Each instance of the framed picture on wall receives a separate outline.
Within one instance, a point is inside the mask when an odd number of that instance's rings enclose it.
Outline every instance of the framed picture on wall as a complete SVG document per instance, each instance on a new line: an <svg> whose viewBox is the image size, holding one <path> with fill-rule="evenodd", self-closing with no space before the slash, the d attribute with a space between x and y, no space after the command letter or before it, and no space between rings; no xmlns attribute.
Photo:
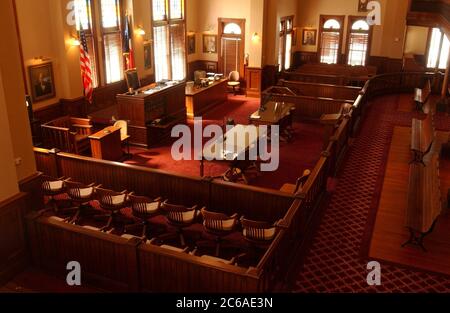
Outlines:
<svg viewBox="0 0 450 313"><path fill-rule="evenodd" d="M188 55L196 53L196 38L195 34L192 34L187 36L188 48Z"/></svg>
<svg viewBox="0 0 450 313"><path fill-rule="evenodd" d="M53 66L51 62L44 64L29 66L29 73L30 85L32 92L32 99L34 103L39 102L48 99L54 98L56 95L55 87L53 70Z"/></svg>
<svg viewBox="0 0 450 313"><path fill-rule="evenodd" d="M307 46L315 46L317 41L317 30L315 29L303 29L302 41L302 45Z"/></svg>
<svg viewBox="0 0 450 313"><path fill-rule="evenodd" d="M206 53L217 53L217 35L210 35L204 34L203 37L203 52Z"/></svg>
<svg viewBox="0 0 450 313"><path fill-rule="evenodd" d="M152 68L152 62L151 47L151 43L147 42L149 43L145 43L143 47L144 47L144 67L146 70Z"/></svg>
<svg viewBox="0 0 450 313"><path fill-rule="evenodd" d="M358 12L368 12L368 8L367 8L369 0L358 0Z"/></svg>

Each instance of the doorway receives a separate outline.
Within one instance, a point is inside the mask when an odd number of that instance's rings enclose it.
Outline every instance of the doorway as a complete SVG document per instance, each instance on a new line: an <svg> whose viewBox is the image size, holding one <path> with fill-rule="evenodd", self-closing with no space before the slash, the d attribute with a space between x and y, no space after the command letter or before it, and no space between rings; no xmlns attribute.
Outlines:
<svg viewBox="0 0 450 313"><path fill-rule="evenodd" d="M237 70L242 78L244 74L244 60L245 38L245 25L246 19L219 18L219 34L220 38L219 43L219 71L224 74L225 77L228 77L229 73Z"/></svg>

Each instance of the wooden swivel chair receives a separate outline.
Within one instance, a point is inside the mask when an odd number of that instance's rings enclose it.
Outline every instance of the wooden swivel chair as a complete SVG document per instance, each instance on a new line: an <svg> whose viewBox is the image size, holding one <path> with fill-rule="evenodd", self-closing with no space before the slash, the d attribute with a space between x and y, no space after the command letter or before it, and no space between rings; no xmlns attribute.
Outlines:
<svg viewBox="0 0 450 313"><path fill-rule="evenodd" d="M280 223L280 221L275 222L277 223L272 224L262 221L256 221L247 219L243 216L240 221L242 226L243 230L242 234L249 247L251 256L256 256L259 250L263 250L268 248L277 234Z"/></svg>
<svg viewBox="0 0 450 313"><path fill-rule="evenodd" d="M114 126L120 128L121 136L121 142L126 144L127 148L127 154L130 155L130 148L129 141L130 137L128 134L128 122L124 120L119 120L115 122Z"/></svg>
<svg viewBox="0 0 450 313"><path fill-rule="evenodd" d="M166 200L161 207L162 211L165 213L167 222L168 224L176 229L176 236L179 236L181 246L185 248L186 244L185 239L183 234L183 230L188 227L194 224L199 214L198 206L194 206L190 208L180 205L176 205L170 204ZM159 239L166 239L172 235L160 236Z"/></svg>
<svg viewBox="0 0 450 313"><path fill-rule="evenodd" d="M96 219L107 218L107 222L105 226L100 229L100 230L105 232L109 230L114 227L122 226L125 220L120 211L126 207L128 198L127 191L117 192L112 190L100 188L95 188L95 194L96 200L99 202L100 208L107 212L106 214L100 215L95 216Z"/></svg>
<svg viewBox="0 0 450 313"><path fill-rule="evenodd" d="M237 91L240 90L240 76L239 72L235 71L231 71L233 72L230 72L227 85L233 90L233 94L236 95L237 95Z"/></svg>
<svg viewBox="0 0 450 313"><path fill-rule="evenodd" d="M64 177L58 178L54 178L49 176L43 175L43 182L41 187L43 196L47 198L45 207L45 211L52 211L57 214L60 210L58 206L58 202L57 197L63 197L67 193L66 186L66 180Z"/></svg>
<svg viewBox="0 0 450 313"><path fill-rule="evenodd" d="M135 228L142 227L142 236L141 236L144 240L148 239L147 235L147 231L149 224L149 219L150 219L161 214L162 199L158 198L153 200L147 197L136 196L131 194L128 197L130 204L131 202L132 213L134 217L139 221L134 224L125 226L125 232L129 232L130 230Z"/></svg>
<svg viewBox="0 0 450 313"><path fill-rule="evenodd" d="M66 183L67 189L67 193L69 197L69 200L73 206L73 209L77 209L75 215L70 219L70 223L74 223L74 224L78 223L79 219L85 216L91 208L90 203L93 199L95 188L95 184L86 185L78 182L68 181Z"/></svg>
<svg viewBox="0 0 450 313"><path fill-rule="evenodd" d="M300 178L298 178L295 185L291 184L284 184L280 190L280 191L291 194L296 194L302 191L303 187L309 178L312 172L308 169L306 169Z"/></svg>
<svg viewBox="0 0 450 313"><path fill-rule="evenodd" d="M238 215L236 214L229 216L225 214L207 211L205 207L201 211L203 218L203 222L204 230L215 238L215 255L217 258L220 254L220 248L224 238L234 232L238 222Z"/></svg>

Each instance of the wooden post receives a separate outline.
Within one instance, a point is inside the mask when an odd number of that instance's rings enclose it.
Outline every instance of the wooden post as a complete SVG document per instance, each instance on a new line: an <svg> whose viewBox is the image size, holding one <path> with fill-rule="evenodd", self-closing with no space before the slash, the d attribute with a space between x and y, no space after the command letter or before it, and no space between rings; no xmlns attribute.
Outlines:
<svg viewBox="0 0 450 313"><path fill-rule="evenodd" d="M442 89L441 95L441 99L445 99L447 94L449 80L450 64L450 58L448 58L447 67L445 73Z"/></svg>

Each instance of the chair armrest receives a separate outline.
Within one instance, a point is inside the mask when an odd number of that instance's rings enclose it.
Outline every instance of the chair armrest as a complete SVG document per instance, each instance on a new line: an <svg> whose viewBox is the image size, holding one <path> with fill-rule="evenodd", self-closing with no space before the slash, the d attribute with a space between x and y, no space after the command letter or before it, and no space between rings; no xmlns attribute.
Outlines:
<svg viewBox="0 0 450 313"><path fill-rule="evenodd" d="M159 198L156 198L152 201L157 202L162 202L160 203L164 202L162 197L157 197Z"/></svg>
<svg viewBox="0 0 450 313"><path fill-rule="evenodd" d="M76 124L72 124L72 127L79 128L91 129L94 127L91 125L84 125Z"/></svg>
<svg viewBox="0 0 450 313"><path fill-rule="evenodd" d="M132 193L131 191L128 195L132 196L136 194L135 193L134 190Z"/></svg>
<svg viewBox="0 0 450 313"><path fill-rule="evenodd" d="M281 219L279 220L276 222L275 222L273 226L280 229L287 229L288 227L283 223L284 221L285 220Z"/></svg>
<svg viewBox="0 0 450 313"><path fill-rule="evenodd" d="M191 209L197 211L198 211L198 205L194 205Z"/></svg>
<svg viewBox="0 0 450 313"><path fill-rule="evenodd" d="M92 183L90 184L86 187L100 188L100 187L95 185L95 183Z"/></svg>
<svg viewBox="0 0 450 313"><path fill-rule="evenodd" d="M124 190L119 193L121 194L126 194L129 192L126 190Z"/></svg>
<svg viewBox="0 0 450 313"><path fill-rule="evenodd" d="M232 219L238 220L239 215L236 213L235 213L231 216L229 217Z"/></svg>

